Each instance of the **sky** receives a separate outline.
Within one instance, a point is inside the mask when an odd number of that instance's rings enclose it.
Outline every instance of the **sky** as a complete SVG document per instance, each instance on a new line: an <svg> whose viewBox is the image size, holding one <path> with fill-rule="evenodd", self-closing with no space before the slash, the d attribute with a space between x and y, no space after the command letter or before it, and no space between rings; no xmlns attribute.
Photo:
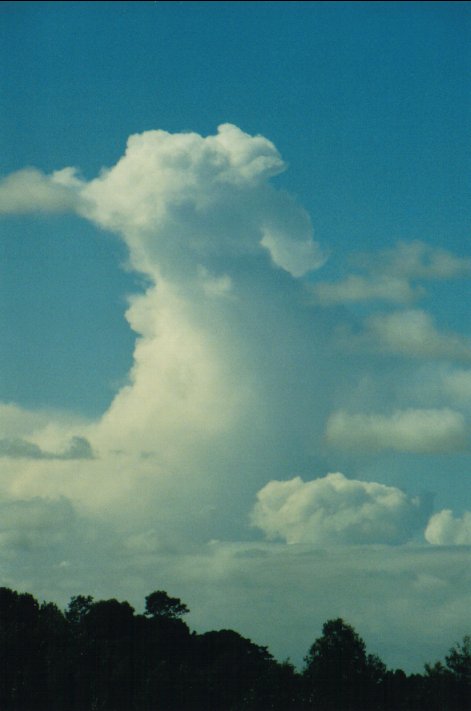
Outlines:
<svg viewBox="0 0 471 711"><path fill-rule="evenodd" d="M146 594L161 588L189 605L189 626L199 632L230 627L299 666L328 618L344 617L389 667L419 672L471 631L471 507L470 128L471 8L462 2L3 2L0 7L0 324L0 584L65 605L73 594L125 599L142 611Z"/></svg>

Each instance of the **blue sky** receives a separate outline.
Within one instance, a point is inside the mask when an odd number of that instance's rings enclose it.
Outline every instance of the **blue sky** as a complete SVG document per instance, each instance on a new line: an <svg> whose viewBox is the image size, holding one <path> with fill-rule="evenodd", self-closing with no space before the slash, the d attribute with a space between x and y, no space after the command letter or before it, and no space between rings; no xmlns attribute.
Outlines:
<svg viewBox="0 0 471 711"><path fill-rule="evenodd" d="M327 616L344 615L388 663L418 669L468 631L469 579L465 564L471 543L469 467L471 403L469 133L470 8L466 3L234 2L26 2L1 4L0 245L2 345L0 349L0 506L7 512L0 539L6 582L63 602L80 591L139 600L157 586L186 599L196 626L231 626L299 662ZM286 626L274 619L276 605L289 607ZM242 600L255 594L252 617ZM289 575L297 576L298 593L285 583ZM74 537L64 522L74 519Z"/></svg>

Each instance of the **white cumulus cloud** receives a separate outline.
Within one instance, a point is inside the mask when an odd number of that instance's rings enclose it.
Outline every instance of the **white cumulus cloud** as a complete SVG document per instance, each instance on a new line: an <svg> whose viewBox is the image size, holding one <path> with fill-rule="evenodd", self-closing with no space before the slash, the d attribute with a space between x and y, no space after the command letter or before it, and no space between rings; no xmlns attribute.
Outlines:
<svg viewBox="0 0 471 711"><path fill-rule="evenodd" d="M439 545L471 545L471 512L467 511L460 517L455 517L450 509L445 509L433 515L430 519L425 532L425 538L429 543Z"/></svg>
<svg viewBox="0 0 471 711"><path fill-rule="evenodd" d="M258 492L256 504L252 512L252 523L263 531L270 539L280 537L288 543L336 544L385 543L397 544L409 540L422 523L421 501L416 498L408 498L406 494L397 488L373 482L350 480L340 473L332 473L324 477L305 483L299 476L287 481L271 481Z"/></svg>
<svg viewBox="0 0 471 711"><path fill-rule="evenodd" d="M126 153L113 168L105 170L82 190L83 214L100 225L123 234L130 249L131 259L135 267L152 275L192 278L198 263L212 271L229 257L234 258L267 250L275 264L297 277L320 266L325 260L318 246L313 240L310 218L291 196L270 186L267 179L284 170L284 164L274 145L263 136L250 136L231 124L222 124L216 135L203 137L195 133L171 134L161 130L147 132L129 137Z"/></svg>

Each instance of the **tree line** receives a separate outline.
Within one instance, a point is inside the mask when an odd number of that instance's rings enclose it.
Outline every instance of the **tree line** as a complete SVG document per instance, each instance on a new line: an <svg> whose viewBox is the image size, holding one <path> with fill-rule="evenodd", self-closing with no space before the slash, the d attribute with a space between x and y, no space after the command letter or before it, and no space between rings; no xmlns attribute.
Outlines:
<svg viewBox="0 0 471 711"><path fill-rule="evenodd" d="M302 670L296 670L289 661L277 662L267 649L231 630L210 631L200 634L191 631L182 618L190 611L185 604L163 591L155 591L145 598L145 613L137 615L131 604L114 599L94 601L91 596L75 595L64 612L52 602L38 602L30 593L19 593L3 586L0 590L0 711L423 711L469 711L471 707L471 637L466 636L450 650L444 661L425 665L423 673L408 675L401 670L388 670L379 657L367 653L365 643L352 626L340 618L327 621L323 626L322 634L308 650Z"/></svg>

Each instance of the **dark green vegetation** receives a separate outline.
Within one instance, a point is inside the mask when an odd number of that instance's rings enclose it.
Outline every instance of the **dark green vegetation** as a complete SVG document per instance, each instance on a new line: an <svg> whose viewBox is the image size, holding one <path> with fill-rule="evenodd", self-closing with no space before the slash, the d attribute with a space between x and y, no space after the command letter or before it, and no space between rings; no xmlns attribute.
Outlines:
<svg viewBox="0 0 471 711"><path fill-rule="evenodd" d="M426 665L423 675L407 675L401 670L389 671L379 658L366 653L365 644L353 628L340 619L325 622L321 636L312 645L306 657L304 669L299 673L288 662L280 663L273 659L266 647L259 646L230 629L199 634L191 631L181 618L189 611L185 604L162 591L153 592L146 599L145 613L140 615L127 603L114 599L96 602L89 596L75 596L64 613L53 603L40 603L30 594L20 594L7 588L0 588L0 711L197 711L313 710L324 711L462 711L471 709L471 638L467 637L449 651L444 664Z"/></svg>

